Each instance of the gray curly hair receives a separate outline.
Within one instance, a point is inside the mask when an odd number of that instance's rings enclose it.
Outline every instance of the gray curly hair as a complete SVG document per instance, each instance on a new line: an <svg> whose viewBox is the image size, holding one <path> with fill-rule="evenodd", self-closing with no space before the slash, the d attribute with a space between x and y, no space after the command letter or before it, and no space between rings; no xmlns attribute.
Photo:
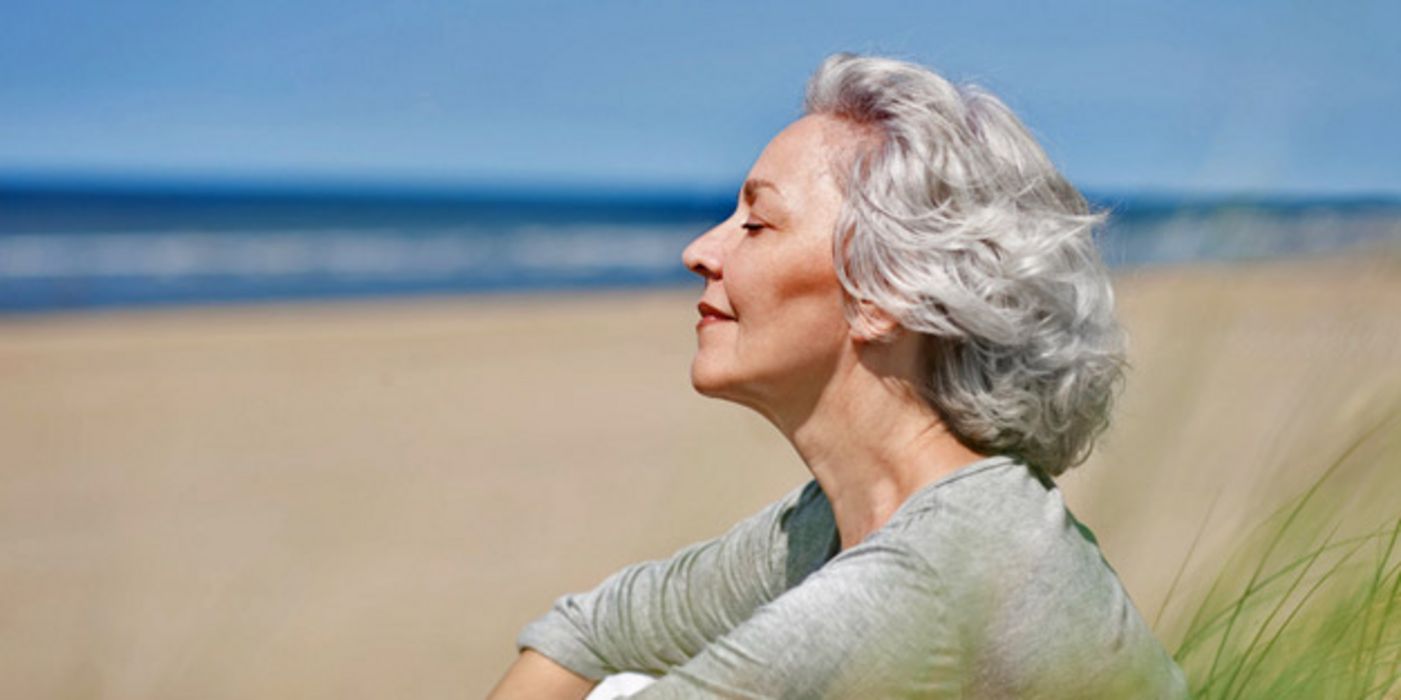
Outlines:
<svg viewBox="0 0 1401 700"><path fill-rule="evenodd" d="M847 193L833 239L837 274L848 295L847 320L879 340L867 303L877 306L907 329L925 335L926 383L917 388L957 437L978 452L1013 455L1054 477L1083 461L1108 422L1112 401L1124 374L1124 338L1113 312L1113 291L1091 236L1103 219L1057 171L1026 129L999 99L973 85L957 86L924 67L896 60L840 54L827 58L808 83L805 112L839 118L871 136L838 169Z"/></svg>

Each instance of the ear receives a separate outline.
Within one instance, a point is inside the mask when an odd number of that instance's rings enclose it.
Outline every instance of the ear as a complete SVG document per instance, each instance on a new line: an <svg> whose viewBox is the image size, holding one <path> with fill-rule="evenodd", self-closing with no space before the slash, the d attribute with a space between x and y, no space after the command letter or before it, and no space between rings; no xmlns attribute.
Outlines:
<svg viewBox="0 0 1401 700"><path fill-rule="evenodd" d="M905 331L896 318L879 306L868 300L861 300L856 303L856 320L851 329L851 338L858 343L887 343L895 339Z"/></svg>

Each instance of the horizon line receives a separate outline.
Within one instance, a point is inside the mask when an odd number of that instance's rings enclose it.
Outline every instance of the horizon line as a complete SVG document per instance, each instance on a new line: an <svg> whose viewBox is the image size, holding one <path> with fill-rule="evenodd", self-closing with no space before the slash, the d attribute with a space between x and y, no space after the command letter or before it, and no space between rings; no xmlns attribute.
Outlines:
<svg viewBox="0 0 1401 700"><path fill-rule="evenodd" d="M191 171L186 173L141 171L4 169L0 166L0 193L53 193L131 195L240 195L254 197L298 196L315 198L452 199L521 199L704 200L732 200L736 195L736 186L704 181L666 181L641 183L622 180L592 181L562 177L513 175L441 177L316 173L227 172ZM1163 186L1124 185L1076 187L1094 204L1171 202L1228 203L1265 203L1277 201L1359 202L1401 205L1401 193L1382 189L1228 188L1194 188Z"/></svg>

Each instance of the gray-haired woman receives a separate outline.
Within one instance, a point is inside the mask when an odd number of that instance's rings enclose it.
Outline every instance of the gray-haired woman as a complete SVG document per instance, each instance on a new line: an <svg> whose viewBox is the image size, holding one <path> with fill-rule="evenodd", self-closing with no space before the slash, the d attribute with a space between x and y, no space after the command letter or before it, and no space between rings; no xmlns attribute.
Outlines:
<svg viewBox="0 0 1401 700"><path fill-rule="evenodd" d="M632 670L663 677L637 697L918 697L1173 698L1187 695L1182 674L1151 633L1086 529L1071 517L1051 479L1084 459L1106 422L1123 365L1122 335L1114 318L1111 286L1090 238L1098 219L1006 107L985 92L952 84L923 67L891 60L837 54L823 64L809 83L805 116L773 138L749 173L733 216L693 241L683 262L705 279L691 380L698 391L748 406L766 417L791 441L815 479L722 535L661 560L628 567L588 593L566 596L519 635L522 654L493 693L495 697L582 697L603 675Z"/></svg>

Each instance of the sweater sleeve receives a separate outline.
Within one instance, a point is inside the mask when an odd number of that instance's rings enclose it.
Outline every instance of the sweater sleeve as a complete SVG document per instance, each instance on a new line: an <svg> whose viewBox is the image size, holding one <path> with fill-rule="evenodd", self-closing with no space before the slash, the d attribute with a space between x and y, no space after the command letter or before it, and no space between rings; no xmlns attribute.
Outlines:
<svg viewBox="0 0 1401 700"><path fill-rule="evenodd" d="M805 581L761 608L749 619L664 678L631 697L652 700L672 698L807 698L960 697L964 690L966 661L962 656L963 641L947 610L939 579L919 555L900 546L870 543L843 553Z"/></svg>
<svg viewBox="0 0 1401 700"><path fill-rule="evenodd" d="M730 529L725 535L681 549L668 559L645 562L626 567L589 592L560 597L547 614L526 626L517 639L518 648L531 648L580 675L594 680L623 670L660 675L694 657L711 642L725 634L784 589L786 543L783 521L802 493L801 487Z"/></svg>

